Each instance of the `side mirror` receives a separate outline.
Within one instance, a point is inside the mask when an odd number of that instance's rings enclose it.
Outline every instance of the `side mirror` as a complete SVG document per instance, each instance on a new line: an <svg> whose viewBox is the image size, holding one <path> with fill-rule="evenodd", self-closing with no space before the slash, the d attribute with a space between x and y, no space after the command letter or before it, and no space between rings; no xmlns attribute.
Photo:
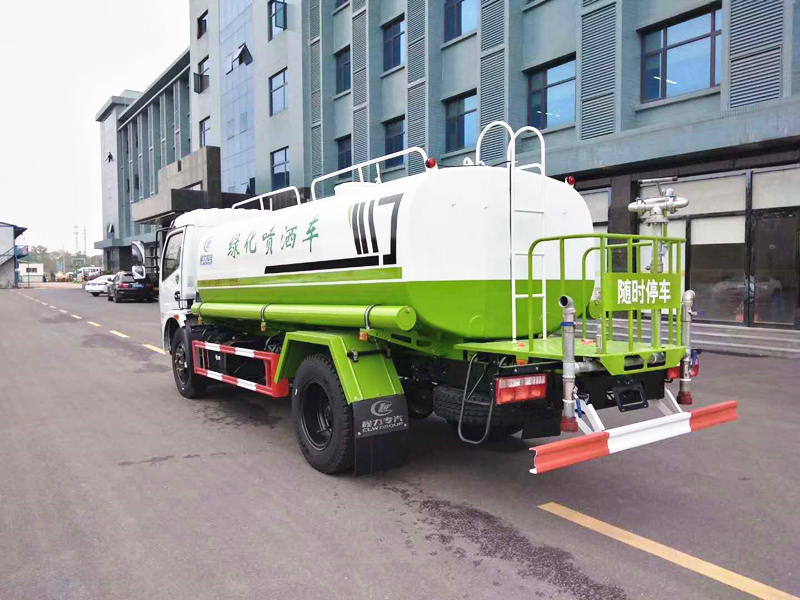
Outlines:
<svg viewBox="0 0 800 600"><path fill-rule="evenodd" d="M174 295L174 298L176 302L180 302L180 292L178 291L176 291Z"/></svg>

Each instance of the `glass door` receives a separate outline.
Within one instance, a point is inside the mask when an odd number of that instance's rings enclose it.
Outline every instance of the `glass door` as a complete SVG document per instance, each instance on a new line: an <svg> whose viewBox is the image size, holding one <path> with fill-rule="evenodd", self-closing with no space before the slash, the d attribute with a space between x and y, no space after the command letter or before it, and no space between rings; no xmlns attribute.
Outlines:
<svg viewBox="0 0 800 600"><path fill-rule="evenodd" d="M699 319L734 324L745 324L746 316L745 305L747 284L745 270L745 216L735 216L690 218L690 246L689 287L697 293L694 307L698 314Z"/></svg>
<svg viewBox="0 0 800 600"><path fill-rule="evenodd" d="M750 315L753 324L768 327L789 327L800 328L799 290L800 278L800 209L790 209L753 215L753 241L751 275L749 279Z"/></svg>

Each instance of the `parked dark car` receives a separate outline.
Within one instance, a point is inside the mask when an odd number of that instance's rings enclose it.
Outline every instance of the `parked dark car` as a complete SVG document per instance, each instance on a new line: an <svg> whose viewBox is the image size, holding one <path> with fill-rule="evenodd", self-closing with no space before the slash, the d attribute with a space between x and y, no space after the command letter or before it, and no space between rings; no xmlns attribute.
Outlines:
<svg viewBox="0 0 800 600"><path fill-rule="evenodd" d="M156 296L152 282L149 276L139 279L134 278L133 274L129 272L118 272L112 280L108 288L108 301L117 302L124 300L151 301L155 300Z"/></svg>

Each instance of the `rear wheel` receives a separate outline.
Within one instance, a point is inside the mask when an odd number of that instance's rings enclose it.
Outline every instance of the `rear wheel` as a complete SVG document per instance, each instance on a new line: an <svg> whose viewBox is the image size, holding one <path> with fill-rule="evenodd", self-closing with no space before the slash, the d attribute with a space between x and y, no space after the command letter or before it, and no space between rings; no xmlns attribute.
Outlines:
<svg viewBox="0 0 800 600"><path fill-rule="evenodd" d="M295 376L292 397L292 413L296 436L302 452L309 464L318 471L329 474L346 470L352 467L354 460L354 434L352 409L348 404L335 368L329 357L319 354L307 357L301 364Z"/></svg>
<svg viewBox="0 0 800 600"><path fill-rule="evenodd" d="M176 385L182 396L192 399L199 398L205 393L207 384L206 379L194 372L193 356L187 333L184 329L177 329L173 335L171 345L172 369Z"/></svg>
<svg viewBox="0 0 800 600"><path fill-rule="evenodd" d="M498 441L521 430L525 421L525 407L520 404L495 405L493 412L488 441ZM480 439L484 433L489 410L488 403L491 399L485 394L475 393L471 399L484 405L467 403L464 408L462 424L462 432L468 439ZM439 385L434 389L434 409L437 415L447 420L456 431L461 410L463 390L451 387Z"/></svg>

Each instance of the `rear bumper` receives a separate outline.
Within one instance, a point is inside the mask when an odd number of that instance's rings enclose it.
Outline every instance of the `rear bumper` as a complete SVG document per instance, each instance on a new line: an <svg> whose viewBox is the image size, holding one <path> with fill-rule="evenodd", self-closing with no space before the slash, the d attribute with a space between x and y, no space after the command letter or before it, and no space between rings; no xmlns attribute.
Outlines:
<svg viewBox="0 0 800 600"><path fill-rule="evenodd" d="M116 296L121 299L145 299L155 297L154 293L152 291L138 290L124 290L118 289L114 292Z"/></svg>
<svg viewBox="0 0 800 600"><path fill-rule="evenodd" d="M558 441L531 448L534 453L534 468L529 472L538 474L597 458L613 453L684 434L693 432L724 423L733 421L738 418L736 401L728 401L679 413L577 437Z"/></svg>

